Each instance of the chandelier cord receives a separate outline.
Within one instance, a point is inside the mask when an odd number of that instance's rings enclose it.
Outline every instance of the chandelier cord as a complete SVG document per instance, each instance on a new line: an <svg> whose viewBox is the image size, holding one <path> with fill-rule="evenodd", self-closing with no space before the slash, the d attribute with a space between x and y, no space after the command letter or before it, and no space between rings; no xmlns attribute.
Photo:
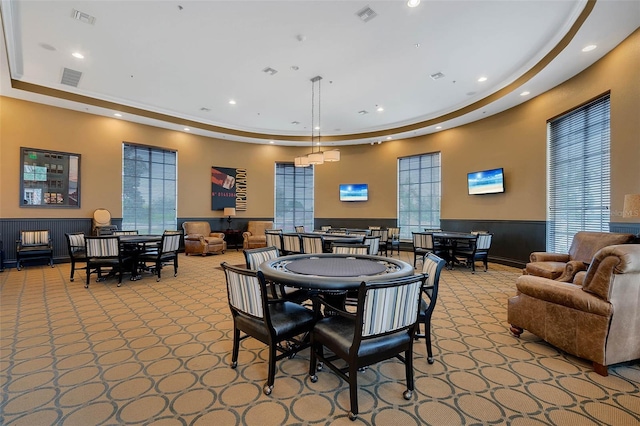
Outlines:
<svg viewBox="0 0 640 426"><path fill-rule="evenodd" d="M312 116L311 125L311 152L313 155L314 151L314 147L313 143L314 141L315 119L315 82L312 81L312 105L311 112Z"/></svg>

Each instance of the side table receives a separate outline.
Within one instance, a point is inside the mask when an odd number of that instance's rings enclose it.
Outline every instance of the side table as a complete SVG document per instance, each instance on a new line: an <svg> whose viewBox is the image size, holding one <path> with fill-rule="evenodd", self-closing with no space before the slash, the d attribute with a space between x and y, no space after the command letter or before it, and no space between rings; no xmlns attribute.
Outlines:
<svg viewBox="0 0 640 426"><path fill-rule="evenodd" d="M235 248L237 252L242 245L242 231L235 229L225 229L227 230L218 231L225 234L225 240L227 243L227 249Z"/></svg>

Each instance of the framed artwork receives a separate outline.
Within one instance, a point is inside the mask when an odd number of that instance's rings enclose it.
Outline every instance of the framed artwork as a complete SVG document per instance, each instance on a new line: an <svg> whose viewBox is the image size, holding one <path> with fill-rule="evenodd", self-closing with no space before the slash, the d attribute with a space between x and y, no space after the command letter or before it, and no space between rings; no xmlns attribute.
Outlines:
<svg viewBox="0 0 640 426"><path fill-rule="evenodd" d="M80 208L80 155L69 153L21 147L20 159L21 163L20 172L20 207L31 208Z"/></svg>
<svg viewBox="0 0 640 426"><path fill-rule="evenodd" d="M224 210L224 208L234 208L238 211L246 211L247 203L247 174L246 169L211 166L211 210Z"/></svg>

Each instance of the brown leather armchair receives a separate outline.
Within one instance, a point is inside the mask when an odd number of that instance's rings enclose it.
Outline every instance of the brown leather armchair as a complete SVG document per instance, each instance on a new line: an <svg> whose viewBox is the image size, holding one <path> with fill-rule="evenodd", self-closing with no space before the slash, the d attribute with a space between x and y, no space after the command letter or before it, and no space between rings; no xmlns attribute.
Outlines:
<svg viewBox="0 0 640 426"><path fill-rule="evenodd" d="M575 274L581 271L586 271L596 252L604 247L612 245L632 243L636 237L632 234L601 232L592 232L582 231L577 233L574 237L568 254L541 252L533 252L530 256L530 263L527 263L523 273L526 275L533 275L563 282L573 282Z"/></svg>
<svg viewBox="0 0 640 426"><path fill-rule="evenodd" d="M508 299L508 321L511 325L511 331L517 338L525 329L564 351L593 362L594 370L599 374L607 376L607 366L640 358L640 339L637 334L640 329L640 244L623 244L605 247L598 251L592 260L586 274L580 274L581 285L561 282L540 277L522 275L516 281L517 295Z"/></svg>
<svg viewBox="0 0 640 426"><path fill-rule="evenodd" d="M211 232L210 223L203 221L194 221L192 222L184 222L182 226L184 230L185 255L194 254L198 254L205 256L209 253L224 253L227 247L224 233Z"/></svg>
<svg viewBox="0 0 640 426"><path fill-rule="evenodd" d="M265 230L273 228L273 221L249 221L247 230L243 234L243 248L248 249L266 247L266 239Z"/></svg>

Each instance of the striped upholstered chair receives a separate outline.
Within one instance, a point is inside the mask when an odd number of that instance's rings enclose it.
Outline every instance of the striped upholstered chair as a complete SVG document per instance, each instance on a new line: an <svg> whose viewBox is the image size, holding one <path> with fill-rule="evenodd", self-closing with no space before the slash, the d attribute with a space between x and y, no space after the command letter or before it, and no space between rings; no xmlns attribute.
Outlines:
<svg viewBox="0 0 640 426"><path fill-rule="evenodd" d="M231 367L236 369L238 357L240 340L248 337L252 337L269 346L269 364L267 381L263 388L263 392L267 395L271 394L275 382L276 361L293 355L298 351L309 346L308 342L297 341L296 336L310 332L315 322L315 313L295 303L279 299L271 299L267 297L266 285L263 274L258 271L234 267L226 263L220 264L225 272L229 305L232 314L234 327L232 358ZM288 342L287 348L282 345L283 340ZM241 338L240 332L245 333Z"/></svg>
<svg viewBox="0 0 640 426"><path fill-rule="evenodd" d="M49 230L34 230L24 231L24 230L20 232L20 237L16 242L16 269L19 271L22 267L22 263L24 260L47 259L50 266L54 268L53 259L53 246Z"/></svg>
<svg viewBox="0 0 640 426"><path fill-rule="evenodd" d="M101 281L105 278L102 275L102 269L106 267L111 269L111 273L118 273L118 287L121 285L123 272L127 263L134 269L133 261L131 257L125 254L121 248L119 236L113 236L100 236L96 237L88 236L85 237L87 263L85 288L89 288L90 276L92 272L97 273L97 282Z"/></svg>
<svg viewBox="0 0 640 426"><path fill-rule="evenodd" d="M422 272L427 277L422 288L422 298L420 302L419 313L419 318L418 329L420 323L424 323L424 334L420 334L418 330L416 332L416 337L424 337L427 351L427 360L430 365L434 363L431 340L431 317L436 304L438 292L440 275L442 270L446 263L445 260L432 253L426 253L423 258L423 263Z"/></svg>
<svg viewBox="0 0 640 426"><path fill-rule="evenodd" d="M337 313L317 321L311 334L311 343L312 347L309 372L311 382L317 382L318 360L323 362L342 378L349 383L351 410L348 417L354 421L358 415L357 382L358 370L369 365L394 357L405 363L407 389L403 395L406 400L410 399L414 388L413 375L413 343L416 327L420 293L424 278L421 273L411 276L389 281L380 281L364 282L360 285L356 312L352 314L333 306L327 306ZM339 359L346 361L349 365L343 369L332 362ZM324 356L324 347L332 352L335 356Z"/></svg>
<svg viewBox="0 0 640 426"><path fill-rule="evenodd" d="M76 262L82 262L86 263L86 255L85 234L82 232L76 232L74 233L66 233L65 235L67 242L68 249L68 253L70 258L71 265L70 272L70 281L74 282L74 276L76 268ZM86 269L86 264L85 267L80 269Z"/></svg>

